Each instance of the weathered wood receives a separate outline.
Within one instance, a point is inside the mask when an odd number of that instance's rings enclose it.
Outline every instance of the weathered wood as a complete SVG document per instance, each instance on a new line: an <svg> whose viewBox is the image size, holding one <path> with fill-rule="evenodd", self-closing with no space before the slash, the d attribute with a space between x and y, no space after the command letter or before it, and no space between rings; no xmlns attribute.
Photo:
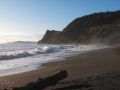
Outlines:
<svg viewBox="0 0 120 90"><path fill-rule="evenodd" d="M55 74L54 74L51 76L47 77L44 79L40 78L35 82L28 83L26 86L20 87L15 87L11 90L41 90L47 87L55 85L61 80L65 79L68 75L67 76L67 71L63 70L62 72L60 69L60 71Z"/></svg>

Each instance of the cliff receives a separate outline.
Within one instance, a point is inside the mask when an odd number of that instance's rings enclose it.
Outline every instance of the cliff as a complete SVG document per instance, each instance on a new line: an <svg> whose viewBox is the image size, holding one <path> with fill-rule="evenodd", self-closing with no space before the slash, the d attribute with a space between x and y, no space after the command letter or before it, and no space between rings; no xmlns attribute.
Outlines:
<svg viewBox="0 0 120 90"><path fill-rule="evenodd" d="M64 43L83 43L87 44L92 43L97 43L112 44L116 44L120 43L120 11L117 11L113 12L105 12L95 13L78 18L77 18L74 20L69 24L61 31L57 31L53 30L51 31L47 30L47 31L43 38L37 43L59 43L57 44Z"/></svg>

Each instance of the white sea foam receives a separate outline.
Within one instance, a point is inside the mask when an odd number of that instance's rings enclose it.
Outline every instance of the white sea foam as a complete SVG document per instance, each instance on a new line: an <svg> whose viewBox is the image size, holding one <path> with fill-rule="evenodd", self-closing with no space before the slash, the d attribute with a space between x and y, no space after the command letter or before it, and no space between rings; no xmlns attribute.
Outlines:
<svg viewBox="0 0 120 90"><path fill-rule="evenodd" d="M0 60L6 60L11 59L22 58L26 57L33 56L40 54L48 54L57 52L61 52L63 50L59 50L61 49L57 47L50 47L44 46L46 47L32 49L28 50L23 50L11 52L8 52L0 55Z"/></svg>
<svg viewBox="0 0 120 90"><path fill-rule="evenodd" d="M24 50L19 50L10 52L4 53L0 55L0 60L6 60L19 58L23 58L31 56L34 56L40 54L53 54L58 52L73 51L74 51L79 48L75 47L76 46L42 46L42 47L30 49Z"/></svg>
<svg viewBox="0 0 120 90"><path fill-rule="evenodd" d="M29 67L31 66L35 67L43 64L44 63L53 61L58 60L61 58L67 57L68 56L72 56L72 55L84 52L91 50L99 49L108 48L108 46L94 45L78 45L80 46L74 45L36 45L36 43L9 43L7 44L1 44L0 47L0 72L2 72L6 70L11 69L11 70L16 68L23 67L27 67L25 66ZM32 70L31 68L30 70Z"/></svg>

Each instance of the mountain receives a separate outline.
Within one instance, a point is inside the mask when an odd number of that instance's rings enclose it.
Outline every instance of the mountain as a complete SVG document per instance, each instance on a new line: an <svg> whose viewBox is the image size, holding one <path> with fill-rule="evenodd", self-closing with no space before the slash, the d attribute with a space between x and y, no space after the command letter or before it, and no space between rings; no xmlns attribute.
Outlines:
<svg viewBox="0 0 120 90"><path fill-rule="evenodd" d="M46 32L43 38L39 41L38 40L38 44L42 43L47 44L65 44L76 43L89 44L94 43L111 44L119 44L120 42L120 10L117 11L107 12L105 12L95 13L87 15L77 18L67 25L62 31L48 30Z"/></svg>

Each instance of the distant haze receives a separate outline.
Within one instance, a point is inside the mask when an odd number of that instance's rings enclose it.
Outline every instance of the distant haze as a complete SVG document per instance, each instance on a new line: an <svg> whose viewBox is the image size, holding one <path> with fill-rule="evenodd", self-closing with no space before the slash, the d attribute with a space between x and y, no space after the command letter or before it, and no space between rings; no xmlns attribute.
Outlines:
<svg viewBox="0 0 120 90"><path fill-rule="evenodd" d="M42 38L44 34L24 34L20 33L22 34L18 33L20 34L14 33L0 33L0 43L4 43L18 41L32 41L36 42Z"/></svg>

